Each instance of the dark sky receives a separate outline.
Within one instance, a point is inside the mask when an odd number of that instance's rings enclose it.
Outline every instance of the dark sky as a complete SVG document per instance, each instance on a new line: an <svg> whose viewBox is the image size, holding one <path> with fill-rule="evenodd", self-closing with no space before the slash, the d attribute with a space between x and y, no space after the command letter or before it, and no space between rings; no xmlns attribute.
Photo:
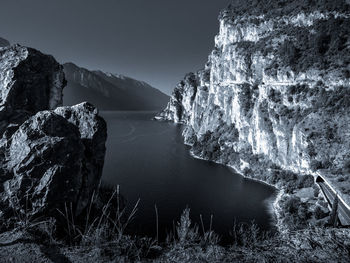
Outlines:
<svg viewBox="0 0 350 263"><path fill-rule="evenodd" d="M124 74L137 79L143 80L169 94L177 83L187 72L199 70L203 67L214 44L214 37L218 30L218 23L217 18L220 10L228 4L229 0L0 0L0 35L13 43L18 43L36 48L45 53L53 54L60 63L71 61L89 69L99 69L110 72Z"/></svg>

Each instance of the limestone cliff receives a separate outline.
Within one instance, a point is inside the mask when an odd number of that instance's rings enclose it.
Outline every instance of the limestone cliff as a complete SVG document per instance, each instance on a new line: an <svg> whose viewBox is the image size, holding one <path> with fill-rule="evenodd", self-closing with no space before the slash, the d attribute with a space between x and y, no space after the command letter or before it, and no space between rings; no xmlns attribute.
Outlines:
<svg viewBox="0 0 350 263"><path fill-rule="evenodd" d="M325 5L318 5L317 1L254 1L247 1L247 6L251 5L252 9L238 11L239 5L234 0L232 5L220 14L220 30L215 39L215 46L204 69L194 74L189 74L176 87L167 108L156 118L187 124L184 132L185 142L193 147L192 152L199 157L224 163L233 166L241 171L248 169L254 158L267 160L283 168L303 173L323 169L343 175L350 165L350 46L350 17L349 6L343 1L324 1ZM255 9L262 8L264 3L266 11L260 13ZM343 191L349 191L345 182L343 186ZM343 177L343 181L348 181L349 177ZM268 9L269 2L273 3ZM304 2L303 6L297 5Z"/></svg>

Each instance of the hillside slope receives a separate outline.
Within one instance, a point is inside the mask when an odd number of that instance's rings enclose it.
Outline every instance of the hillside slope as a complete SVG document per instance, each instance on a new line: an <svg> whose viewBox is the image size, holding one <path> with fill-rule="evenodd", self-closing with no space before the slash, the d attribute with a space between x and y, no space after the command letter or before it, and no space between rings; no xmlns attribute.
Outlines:
<svg viewBox="0 0 350 263"><path fill-rule="evenodd" d="M0 47L5 47L10 45L10 42L9 41L5 39L0 37Z"/></svg>
<svg viewBox="0 0 350 263"><path fill-rule="evenodd" d="M144 82L138 81L124 76L111 74L100 71L92 71L79 67L72 63L66 63L64 66L64 70L68 84L64 92L64 105L72 105L84 101L88 101L95 105L102 110L159 110L164 108L169 98L168 96Z"/></svg>

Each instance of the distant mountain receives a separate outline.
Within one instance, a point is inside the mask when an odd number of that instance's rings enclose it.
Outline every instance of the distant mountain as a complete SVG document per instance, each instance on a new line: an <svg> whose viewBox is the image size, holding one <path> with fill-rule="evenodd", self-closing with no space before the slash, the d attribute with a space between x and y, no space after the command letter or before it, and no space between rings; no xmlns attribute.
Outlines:
<svg viewBox="0 0 350 263"><path fill-rule="evenodd" d="M5 39L0 37L0 47L3 47L11 45L10 44L10 42L9 41Z"/></svg>
<svg viewBox="0 0 350 263"><path fill-rule="evenodd" d="M79 67L72 63L63 64L64 70L68 84L64 91L64 105L73 105L85 101L89 101L101 110L160 110L165 107L169 98L168 96L144 82L120 75L116 74L105 73L101 71L92 71Z"/></svg>

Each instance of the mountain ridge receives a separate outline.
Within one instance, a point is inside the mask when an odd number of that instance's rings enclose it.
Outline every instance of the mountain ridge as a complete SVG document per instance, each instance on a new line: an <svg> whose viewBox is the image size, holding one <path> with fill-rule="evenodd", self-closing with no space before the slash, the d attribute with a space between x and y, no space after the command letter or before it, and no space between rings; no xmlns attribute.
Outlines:
<svg viewBox="0 0 350 263"><path fill-rule="evenodd" d="M0 37L0 47L5 47L10 45L10 42L9 41L5 39Z"/></svg>
<svg viewBox="0 0 350 263"><path fill-rule="evenodd" d="M77 103L82 101L87 100L94 104L102 110L161 110L166 104L169 97L165 94L143 81L139 81L129 77L118 74L106 73L100 70L90 70L78 66L71 62L63 64L65 73L68 83L65 93L64 104L68 105Z"/></svg>

